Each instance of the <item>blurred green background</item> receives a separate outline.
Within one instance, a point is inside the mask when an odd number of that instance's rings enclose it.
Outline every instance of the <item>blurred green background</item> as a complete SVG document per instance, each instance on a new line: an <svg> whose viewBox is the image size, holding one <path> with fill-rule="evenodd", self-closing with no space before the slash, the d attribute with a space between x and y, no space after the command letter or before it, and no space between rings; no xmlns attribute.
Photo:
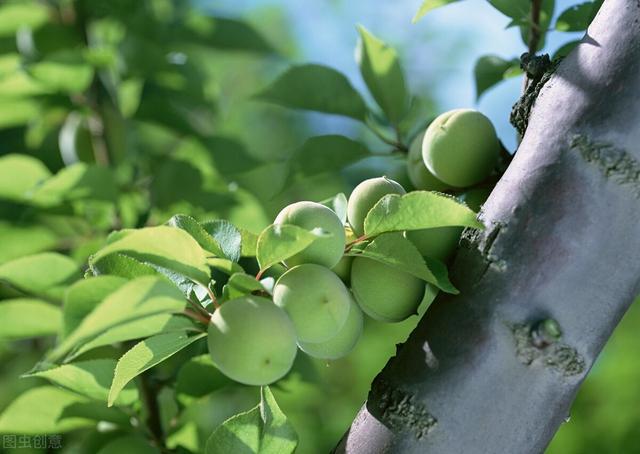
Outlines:
<svg viewBox="0 0 640 454"><path fill-rule="evenodd" d="M370 132L352 120L292 111L258 101L253 96L293 62L319 62L343 71L357 89L365 90L352 57L356 38L355 23L361 23L398 49L413 92L422 100L418 121L425 122L443 109L476 106L492 118L504 143L513 150L516 135L508 124L508 113L522 86L515 78L491 91L476 104L472 75L473 62L482 52L517 55L524 50L514 30L505 30L505 19L483 2L461 2L413 26L410 21L419 1L374 2L338 0L281 0L197 2L162 0L69 0L33 1L0 2L0 160L11 154L30 155L43 163L41 175L64 174L46 190L49 199L33 206L10 194L12 185L28 184L20 174L0 174L0 263L46 249L66 252L81 265L113 229L160 224L179 211L203 220L221 216L252 232L260 232L283 206L298 199L321 200L349 190L362 179L385 174L405 182L404 160L384 149ZM325 453L334 446L366 398L371 381L416 324L417 316L393 326L368 320L363 339L347 358L327 364L300 354L292 373L273 389L277 399L300 435L300 453ZM640 411L636 398L640 365L635 359L635 331L640 324L640 309L632 306L581 390L570 416L548 449L548 453L640 452L637 434ZM300 176L290 165L289 157L312 135L339 133L369 144L373 156L339 171ZM194 421L197 430L207 434L227 417L253 406L257 400L255 389L232 385L191 402L187 411L167 402L166 412ZM53 339L0 342L0 411L21 391L37 384L38 380L16 378L31 368ZM64 452L83 452L96 441L82 433L66 435ZM550 34L546 44L551 51L568 38ZM79 175L67 176L63 170L76 163L85 165ZM15 296L12 289L0 283L0 299ZM182 365L180 355L165 368L170 372ZM571 2L557 1L558 11ZM183 434L174 434L177 445Z"/></svg>

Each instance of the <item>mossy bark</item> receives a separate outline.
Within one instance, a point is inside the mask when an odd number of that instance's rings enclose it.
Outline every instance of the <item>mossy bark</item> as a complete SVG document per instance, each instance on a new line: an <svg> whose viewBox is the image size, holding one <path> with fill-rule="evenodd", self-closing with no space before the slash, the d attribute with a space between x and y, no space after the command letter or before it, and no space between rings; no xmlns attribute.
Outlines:
<svg viewBox="0 0 640 454"><path fill-rule="evenodd" d="M562 61L535 101L524 137L515 158L480 213L488 229L482 232L466 232L451 274L462 293L458 296L440 295L403 346L376 379L367 402L335 451L351 453L542 453L563 421L567 418L577 390L603 346L640 289L640 77L640 2L636 0L606 0L580 45Z"/></svg>

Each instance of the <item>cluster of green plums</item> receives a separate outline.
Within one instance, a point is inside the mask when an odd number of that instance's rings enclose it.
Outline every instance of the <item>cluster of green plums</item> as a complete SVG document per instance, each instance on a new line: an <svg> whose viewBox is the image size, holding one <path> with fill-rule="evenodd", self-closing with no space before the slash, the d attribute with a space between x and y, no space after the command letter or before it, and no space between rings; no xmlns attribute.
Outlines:
<svg viewBox="0 0 640 454"><path fill-rule="evenodd" d="M364 315L383 322L399 322L416 313L425 293L425 282L411 274L365 256L345 255L345 246L357 239L363 240L365 217L377 202L388 193L402 195L407 192L399 183L385 177L364 180L352 192L348 200L346 227L334 211L324 205L309 201L296 202L286 207L275 218L274 225L288 224L328 233L286 261L286 271L280 275L274 285L271 298L249 295L225 302L212 316L208 331L209 349L214 364L225 374L237 382L252 385L265 385L281 379L291 368L298 349L313 357L329 360L341 358L353 350L362 334ZM457 110L440 115L412 144L409 154L409 176L416 189L444 191L472 186L484 180L493 170L498 159L499 143L490 121L477 111ZM404 233L424 256L446 261L455 249L461 230L455 226ZM487 190L472 189L459 195L471 208L477 209L487 196Z"/></svg>

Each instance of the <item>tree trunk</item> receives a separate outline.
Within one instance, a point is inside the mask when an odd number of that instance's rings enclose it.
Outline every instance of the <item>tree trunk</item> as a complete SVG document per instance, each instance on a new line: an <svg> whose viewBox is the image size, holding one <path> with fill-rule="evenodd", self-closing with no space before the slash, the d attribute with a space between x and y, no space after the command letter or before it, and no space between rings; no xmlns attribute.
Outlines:
<svg viewBox="0 0 640 454"><path fill-rule="evenodd" d="M403 346L375 380L367 402L335 451L351 453L542 453L567 416L577 390L608 338L640 289L640 0L606 0L580 44L560 65L542 89L534 105L526 133L515 158L483 208L481 216L488 228L481 232L466 232L451 273L462 294L456 296L440 295Z"/></svg>

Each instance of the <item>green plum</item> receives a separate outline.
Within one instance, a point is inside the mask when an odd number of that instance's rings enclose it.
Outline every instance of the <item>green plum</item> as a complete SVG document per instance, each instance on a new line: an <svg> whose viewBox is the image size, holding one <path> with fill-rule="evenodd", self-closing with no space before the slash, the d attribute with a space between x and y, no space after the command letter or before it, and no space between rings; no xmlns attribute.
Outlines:
<svg viewBox="0 0 640 454"><path fill-rule="evenodd" d="M426 130L422 146L422 157L429 171L437 178L446 184L459 188L468 187L481 182L490 175L498 161L500 147L494 126L486 116L476 110L468 109L457 109L442 114L435 119Z"/></svg>
<svg viewBox="0 0 640 454"><path fill-rule="evenodd" d="M313 357L330 360L338 359L345 356L353 350L362 334L363 326L363 314L356 302L352 299L350 303L350 308L348 316L345 323L335 336L327 341L318 343L300 342L299 345L301 350Z"/></svg>
<svg viewBox="0 0 640 454"><path fill-rule="evenodd" d="M459 196L459 199L466 203L473 211L479 212L482 206L489 196L493 188L487 187L479 187L477 188L471 189L465 192Z"/></svg>
<svg viewBox="0 0 640 454"><path fill-rule="evenodd" d="M349 198L347 206L347 217L350 225L357 236L362 236L364 233L364 222L368 213L381 198L388 194L393 194L404 195L406 192L402 186L397 182L386 177L379 177L366 180L357 185L352 192Z"/></svg>
<svg viewBox="0 0 640 454"><path fill-rule="evenodd" d="M377 320L387 322L399 322L416 313L425 291L425 283L417 277L388 265L366 257L356 257L353 262L351 273L351 283L353 294L361 309L368 315Z"/></svg>
<svg viewBox="0 0 640 454"><path fill-rule="evenodd" d="M344 255L336 265L332 269L333 272L336 273L345 284L349 285L350 281L350 274L353 257L351 256ZM357 239L351 228L345 226L345 232L346 240L347 244Z"/></svg>
<svg viewBox="0 0 640 454"><path fill-rule="evenodd" d="M442 192L451 188L435 177L427 168L422 157L422 144L425 133L423 130L411 143L407 157L407 170L412 186L419 190L423 190L438 191Z"/></svg>
<svg viewBox="0 0 640 454"><path fill-rule="evenodd" d="M287 206L278 214L274 222L276 224L292 224L308 230L319 229L329 234L326 238L320 238L299 253L286 260L287 266L293 266L305 263L312 263L322 265L330 268L336 265L343 255L345 244L345 236L344 227L337 214L325 206L318 203L307 201L301 201Z"/></svg>
<svg viewBox="0 0 640 454"><path fill-rule="evenodd" d="M411 231L407 231L405 235L416 247L420 251L421 255L439 260L445 262L449 260L457 248L463 228L461 227L440 227L427 229Z"/></svg>
<svg viewBox="0 0 640 454"><path fill-rule="evenodd" d="M351 297L348 289L336 274L327 268L314 264L303 264L292 268L280 277L273 288L273 299L276 305L282 308L289 316L295 327L297 337L299 342L325 342L335 336L344 324L348 316Z"/></svg>
<svg viewBox="0 0 640 454"><path fill-rule="evenodd" d="M225 302L213 315L208 330L208 342L209 352L213 362L220 371L237 382L249 385L266 385L274 382L286 375L291 368L297 352L295 328L285 312L268 299L255 296L245 296Z"/></svg>

